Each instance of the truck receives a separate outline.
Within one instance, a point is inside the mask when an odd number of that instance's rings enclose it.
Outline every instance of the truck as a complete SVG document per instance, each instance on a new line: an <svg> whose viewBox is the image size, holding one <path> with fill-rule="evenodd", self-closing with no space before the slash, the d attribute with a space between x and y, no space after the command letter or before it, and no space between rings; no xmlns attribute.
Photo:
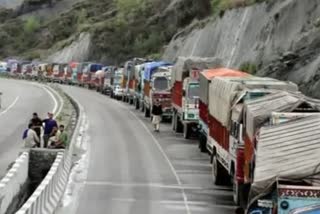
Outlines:
<svg viewBox="0 0 320 214"><path fill-rule="evenodd" d="M94 88L94 82L92 81L93 79L94 74L98 71L102 69L103 66L101 64L91 63L84 63L83 66L82 70L82 74L81 85L90 89Z"/></svg>
<svg viewBox="0 0 320 214"><path fill-rule="evenodd" d="M237 76L247 76L250 74L243 72L226 68L218 68L216 69L212 69L204 70L204 71L200 73L200 79L199 77L200 83L199 116L199 148L201 152L207 152L207 146L206 148L209 130L208 126L209 118L209 112L208 108L209 98L209 86L211 82L211 80L215 77L224 76L228 77Z"/></svg>
<svg viewBox="0 0 320 214"><path fill-rule="evenodd" d="M220 67L221 60L214 58L202 58L190 57L192 58L179 57L177 62L173 67L171 80L172 86L172 104L173 108L172 125L172 129L176 132L183 132L184 139L188 139L192 134L196 135L198 133L199 111L199 73L206 69Z"/></svg>
<svg viewBox="0 0 320 214"><path fill-rule="evenodd" d="M170 67L170 71L166 68L158 70L160 67L167 66L171 66L170 63L159 61L161 62L156 62L146 63L144 68L143 81L144 81L142 94L141 98L142 100L145 117L149 117L152 110L152 106L157 98L161 103L164 111L164 116L171 116L171 105L167 103L170 101L171 94L169 93L170 88L168 80L170 79L169 73L170 75L171 69Z"/></svg>
<svg viewBox="0 0 320 214"><path fill-rule="evenodd" d="M134 103L134 99L135 91L134 87L136 83L137 79L135 75L135 66L143 64L145 61L146 63L146 59L140 58L133 58L133 59L126 62L124 66L124 78L126 81L126 85L123 98L124 100L125 101L132 105Z"/></svg>
<svg viewBox="0 0 320 214"><path fill-rule="evenodd" d="M248 76L244 77L217 77L213 79L210 84L209 95L209 134L207 142L207 149L211 157L213 181L217 185L223 185L232 183L233 189L233 197L235 204L240 204L240 198L247 198L240 195L242 191L244 182L244 150L245 138L243 134L248 127L248 121L243 119L243 115L248 115L244 112L244 103L254 100L259 99L276 91L275 94L279 93L279 91L290 91L295 92L299 89L296 85L290 82L284 82L270 78L266 78Z"/></svg>
<svg viewBox="0 0 320 214"><path fill-rule="evenodd" d="M64 64L56 63L55 64L54 62L53 67L52 81L57 83L61 83L63 82L64 72L65 74L64 68Z"/></svg>
<svg viewBox="0 0 320 214"><path fill-rule="evenodd" d="M124 74L123 76L124 71L123 68L119 68L115 71L114 78L112 80L112 88L111 97L116 99L118 100L122 99L124 90L123 88L124 82Z"/></svg>
<svg viewBox="0 0 320 214"><path fill-rule="evenodd" d="M255 155L251 157L250 181L251 179L250 192L246 209L247 214L254 214L258 213L265 214L271 213L284 214L312 214L320 213L320 184L319 179L320 172L319 163L320 141L320 133L318 129L320 122L319 106L315 107L312 103L306 102L302 98L297 105L303 106L303 111L307 109L307 112L294 112L282 114L282 120L274 120L274 113L271 117L268 124L261 127L256 135L254 146ZM309 105L309 109L304 107Z"/></svg>
<svg viewBox="0 0 320 214"><path fill-rule="evenodd" d="M113 80L114 80L115 73L116 67L112 66L105 66L107 67L103 67L103 69L105 73L104 88L102 92L103 94L111 96Z"/></svg>
<svg viewBox="0 0 320 214"><path fill-rule="evenodd" d="M144 111L143 106L143 99L142 99L144 84L144 70L146 62L142 64L138 65L135 66L135 77L136 81L134 83L134 104L136 110L139 110ZM149 63L148 61L147 63Z"/></svg>

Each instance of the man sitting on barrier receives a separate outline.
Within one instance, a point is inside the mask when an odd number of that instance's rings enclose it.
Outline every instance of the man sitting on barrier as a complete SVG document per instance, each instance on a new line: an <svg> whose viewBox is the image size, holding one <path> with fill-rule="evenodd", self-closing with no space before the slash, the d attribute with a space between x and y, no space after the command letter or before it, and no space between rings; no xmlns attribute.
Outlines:
<svg viewBox="0 0 320 214"><path fill-rule="evenodd" d="M68 136L66 132L64 132L64 125L60 125L59 128L58 132L59 132L58 136L57 136L56 140L51 142L50 148L60 149L64 149L68 147Z"/></svg>

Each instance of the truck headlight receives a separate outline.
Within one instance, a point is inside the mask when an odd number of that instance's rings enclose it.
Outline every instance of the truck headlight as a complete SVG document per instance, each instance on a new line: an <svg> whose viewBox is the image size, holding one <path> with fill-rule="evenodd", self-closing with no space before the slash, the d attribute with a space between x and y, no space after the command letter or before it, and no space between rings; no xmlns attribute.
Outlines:
<svg viewBox="0 0 320 214"><path fill-rule="evenodd" d="M287 210L289 207L289 203L286 201L282 201L280 205L280 206L283 210Z"/></svg>

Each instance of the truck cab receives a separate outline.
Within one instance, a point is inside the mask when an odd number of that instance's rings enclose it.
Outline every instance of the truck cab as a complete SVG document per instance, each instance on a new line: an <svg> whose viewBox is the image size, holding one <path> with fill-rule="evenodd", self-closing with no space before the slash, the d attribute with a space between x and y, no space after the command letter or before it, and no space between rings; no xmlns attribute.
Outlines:
<svg viewBox="0 0 320 214"><path fill-rule="evenodd" d="M199 101L199 96L200 90L199 92L200 86L199 82L197 79L187 78L184 80L183 87L182 106L183 116L184 120L188 122L198 121L199 117L199 107L198 109ZM194 71L197 72L199 71Z"/></svg>
<svg viewBox="0 0 320 214"><path fill-rule="evenodd" d="M150 92L151 102L151 106L153 106L153 103L157 100L160 102L163 110L163 117L170 118L171 120L172 114L171 93L171 85L170 87L171 78L172 66L162 66L164 67L159 67L157 71L153 75L151 79L151 88Z"/></svg>

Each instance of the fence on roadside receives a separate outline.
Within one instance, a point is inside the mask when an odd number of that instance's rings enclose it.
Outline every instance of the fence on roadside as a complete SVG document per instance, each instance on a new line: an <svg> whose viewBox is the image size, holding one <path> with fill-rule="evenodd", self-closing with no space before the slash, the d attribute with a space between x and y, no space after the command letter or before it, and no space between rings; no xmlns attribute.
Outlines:
<svg viewBox="0 0 320 214"><path fill-rule="evenodd" d="M29 157L29 153L27 152L23 152L16 160L12 167L11 168L7 173L4 178L1 179L0 184L0 214L2 214L6 213L12 203L19 194L20 191L24 191L22 189L24 185L28 182L28 173Z"/></svg>

